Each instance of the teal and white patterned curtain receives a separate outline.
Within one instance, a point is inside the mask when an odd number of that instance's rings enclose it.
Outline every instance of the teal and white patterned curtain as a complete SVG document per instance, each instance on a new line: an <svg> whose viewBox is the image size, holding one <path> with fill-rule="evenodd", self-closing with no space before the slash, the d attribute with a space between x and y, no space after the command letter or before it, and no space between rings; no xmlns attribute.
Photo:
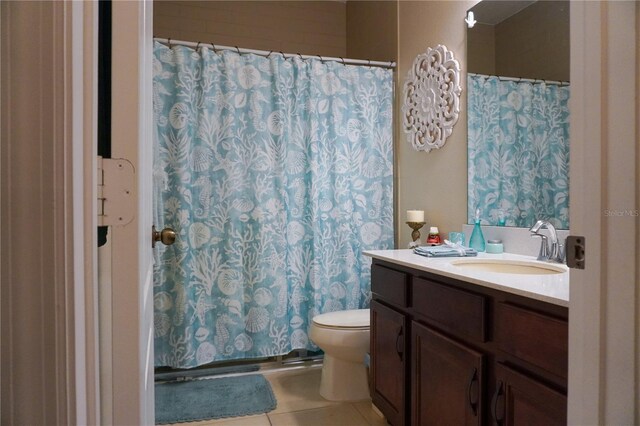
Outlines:
<svg viewBox="0 0 640 426"><path fill-rule="evenodd" d="M295 349L315 349L307 334L311 318L318 313L368 307L370 299L370 264L362 250L393 248L392 71L296 58L284 59L279 53L265 57L228 51L216 53L205 46L198 51L182 46L167 47L156 42L154 55L155 179L156 226L175 228L179 238L173 246L157 246L154 276L155 342L155 365L188 368L214 361L280 355Z"/></svg>
<svg viewBox="0 0 640 426"><path fill-rule="evenodd" d="M497 225L500 211L504 212L507 226L530 227L539 219L546 219L559 229L569 229L569 87L552 84L509 81L504 81L496 77L468 74L468 223L473 223L475 210L478 206L482 212L483 223Z"/></svg>

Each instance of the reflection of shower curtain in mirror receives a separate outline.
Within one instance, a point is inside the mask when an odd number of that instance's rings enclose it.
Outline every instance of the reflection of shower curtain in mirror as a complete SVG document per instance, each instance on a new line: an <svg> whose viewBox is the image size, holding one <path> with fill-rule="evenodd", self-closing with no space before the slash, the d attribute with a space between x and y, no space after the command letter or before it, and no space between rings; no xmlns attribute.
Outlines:
<svg viewBox="0 0 640 426"><path fill-rule="evenodd" d="M468 168L469 180L468 201L469 223L473 223L473 217L476 207L480 207L483 219L493 225L497 224L500 209L506 214L508 226L530 227L539 219L548 219L559 229L569 229L569 87L543 83L504 81L495 76L468 75Z"/></svg>
<svg viewBox="0 0 640 426"><path fill-rule="evenodd" d="M198 52L183 46L169 48L156 42L153 87L156 140L154 172L156 225L174 227L179 237L174 245L155 248L155 366L192 367L214 361L280 355L295 349L316 349L306 335L311 317L321 312L368 307L370 299L370 265L361 250L393 248L392 171L392 71L317 60L285 59L278 53L265 57L228 51L217 53L205 47Z"/></svg>

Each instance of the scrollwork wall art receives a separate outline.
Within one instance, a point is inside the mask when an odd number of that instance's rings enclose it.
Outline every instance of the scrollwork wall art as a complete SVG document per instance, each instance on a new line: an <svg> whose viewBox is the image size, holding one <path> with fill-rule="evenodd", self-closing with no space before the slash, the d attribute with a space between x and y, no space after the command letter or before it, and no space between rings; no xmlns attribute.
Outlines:
<svg viewBox="0 0 640 426"><path fill-rule="evenodd" d="M454 59L453 54L443 45L439 45L435 48L430 48L424 53L420 54L415 58L404 85L404 102L402 107L403 121L403 128L408 140L415 150L427 152L443 147L459 117L459 101L461 92L460 79L460 69L458 61Z"/></svg>

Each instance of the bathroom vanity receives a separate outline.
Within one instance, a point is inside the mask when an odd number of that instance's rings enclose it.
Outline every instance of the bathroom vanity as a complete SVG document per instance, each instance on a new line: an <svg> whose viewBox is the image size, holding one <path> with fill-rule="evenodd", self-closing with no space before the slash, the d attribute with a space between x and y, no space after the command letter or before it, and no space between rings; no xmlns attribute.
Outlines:
<svg viewBox="0 0 640 426"><path fill-rule="evenodd" d="M529 257L508 254L494 255L481 254L468 262L480 264L458 264L460 258L423 258L406 249L364 252L372 257L371 352L371 394L373 402L392 425L467 424L483 425L544 424L566 424L569 272L563 265L556 266L556 271L518 269L518 265L548 266ZM508 263L514 268L500 269Z"/></svg>

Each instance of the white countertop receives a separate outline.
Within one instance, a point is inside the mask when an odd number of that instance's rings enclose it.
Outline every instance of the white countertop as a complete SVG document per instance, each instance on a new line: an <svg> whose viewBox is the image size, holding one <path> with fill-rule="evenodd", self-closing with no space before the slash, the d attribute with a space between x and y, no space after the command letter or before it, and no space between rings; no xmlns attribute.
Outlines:
<svg viewBox="0 0 640 426"><path fill-rule="evenodd" d="M457 266L451 263L461 259L488 259L536 262L544 265L546 262L538 262L535 257L507 253L495 254L479 253L477 257L459 258L461 257L431 258L418 255L408 248L400 250L378 250L364 251L363 254L373 258L408 267L502 291L566 307L569 307L569 269L564 265L555 265L567 270L563 273L543 275L529 275L502 273L473 270Z"/></svg>

